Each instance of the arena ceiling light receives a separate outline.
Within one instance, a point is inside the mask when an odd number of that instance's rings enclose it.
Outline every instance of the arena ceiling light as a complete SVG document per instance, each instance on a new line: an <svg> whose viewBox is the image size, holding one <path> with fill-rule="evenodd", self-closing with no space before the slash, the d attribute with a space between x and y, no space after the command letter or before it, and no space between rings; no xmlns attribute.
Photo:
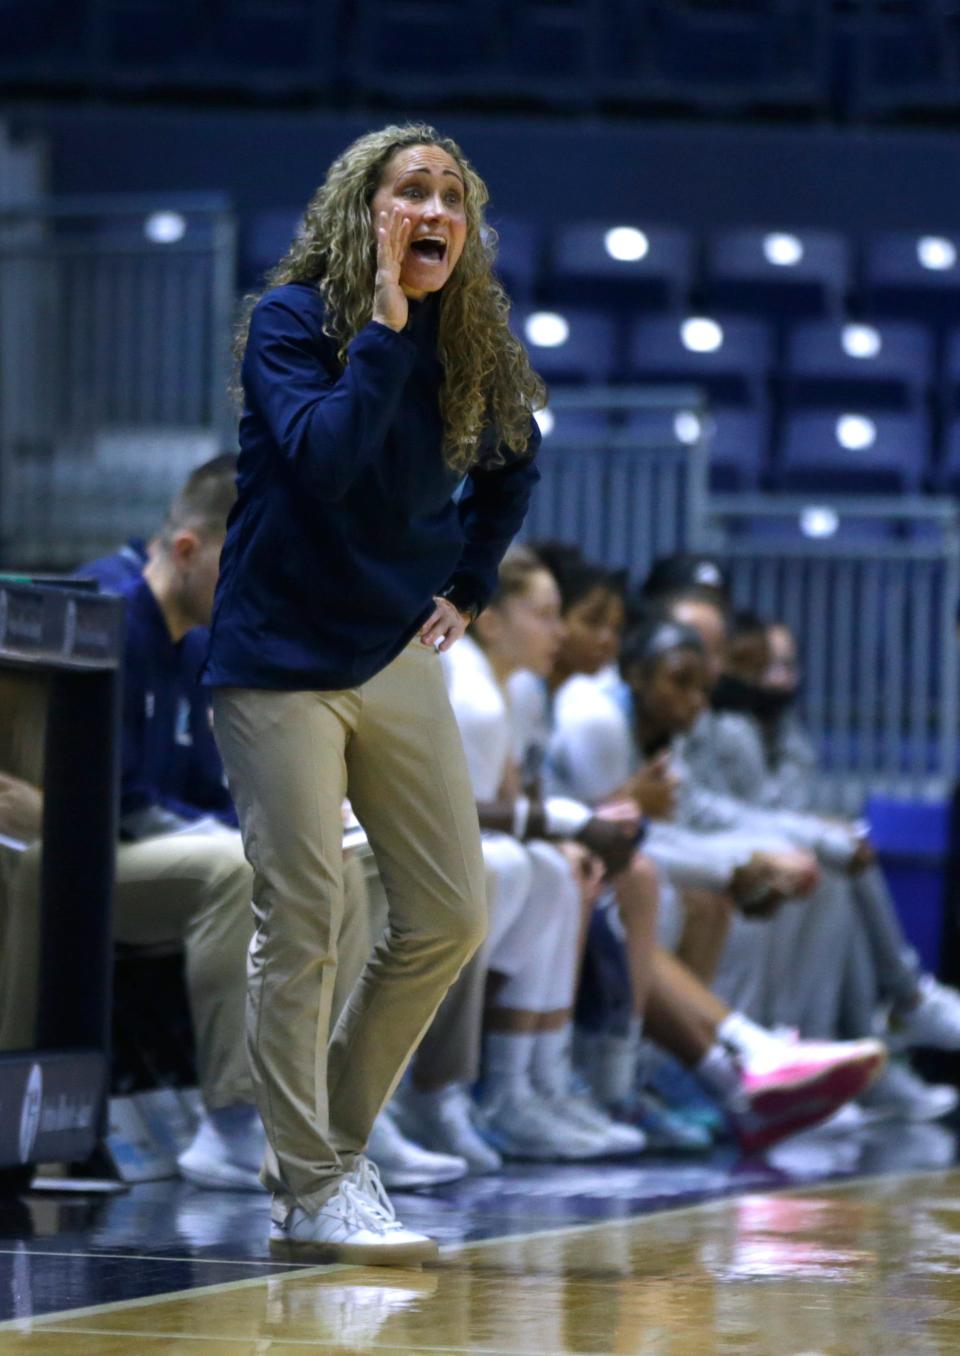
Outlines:
<svg viewBox="0 0 960 1356"><path fill-rule="evenodd" d="M569 337L570 329L568 321L561 315L554 312L541 311L531 313L525 321L524 330L527 340L536 347L559 347L566 343Z"/></svg>
<svg viewBox="0 0 960 1356"><path fill-rule="evenodd" d="M838 418L835 429L837 442L847 450L856 451L864 450L872 446L876 442L877 430L875 422L867 416L856 414L844 414Z"/></svg>
<svg viewBox="0 0 960 1356"><path fill-rule="evenodd" d="M779 232L766 234L763 241L763 253L768 263L778 267L793 267L800 263L804 254L804 248L801 240L793 234Z"/></svg>
<svg viewBox="0 0 960 1356"><path fill-rule="evenodd" d="M608 255L613 259L624 262L636 262L644 258L649 253L649 240L644 232L632 226L617 226L606 231L604 238L604 246Z"/></svg>
<svg viewBox="0 0 960 1356"><path fill-rule="evenodd" d="M552 432L555 426L555 417L553 413L550 409L545 407L535 413L534 417L540 430L541 434L544 438L548 437Z"/></svg>
<svg viewBox="0 0 960 1356"><path fill-rule="evenodd" d="M879 331L872 326L863 324L848 324L843 326L841 338L842 346L848 356L858 359L872 359L878 355L882 347L882 337Z"/></svg>
<svg viewBox="0 0 960 1356"><path fill-rule="evenodd" d="M170 244L179 242L185 236L187 228L186 218L180 213L175 211L158 211L149 215L144 222L144 234L151 242L159 244Z"/></svg>
<svg viewBox="0 0 960 1356"><path fill-rule="evenodd" d="M818 539L828 538L835 535L839 527L839 514L830 506L811 506L804 509L800 516L800 528L803 535L809 538Z"/></svg>
<svg viewBox="0 0 960 1356"><path fill-rule="evenodd" d="M925 236L918 239L916 248L918 260L922 267L930 270L941 271L950 270L956 266L958 257L957 248L949 238L934 236Z"/></svg>
<svg viewBox="0 0 960 1356"><path fill-rule="evenodd" d="M690 351L700 353L715 352L721 348L724 340L723 329L717 321L706 317L690 317L682 323L680 333L683 345Z"/></svg>
<svg viewBox="0 0 960 1356"><path fill-rule="evenodd" d="M673 422L674 434L678 442L688 446L696 445L701 439L703 432L703 422L698 414L690 410L681 410L675 414Z"/></svg>

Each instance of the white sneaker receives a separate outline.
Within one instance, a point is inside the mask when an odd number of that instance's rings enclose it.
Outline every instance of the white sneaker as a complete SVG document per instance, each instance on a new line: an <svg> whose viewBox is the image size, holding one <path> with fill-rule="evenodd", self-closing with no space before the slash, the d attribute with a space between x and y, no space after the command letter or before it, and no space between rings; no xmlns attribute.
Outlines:
<svg viewBox="0 0 960 1356"><path fill-rule="evenodd" d="M912 1071L906 1063L891 1061L872 1086L859 1098L871 1120L930 1121L940 1119L955 1110L960 1099L957 1089L949 1085L928 1084Z"/></svg>
<svg viewBox="0 0 960 1356"><path fill-rule="evenodd" d="M437 1185L458 1180L467 1175L468 1165L464 1158L448 1154L431 1152L406 1137L396 1124L390 1110L385 1109L378 1117L371 1131L366 1151L377 1166L386 1186L397 1189Z"/></svg>
<svg viewBox="0 0 960 1356"><path fill-rule="evenodd" d="M873 1123L873 1119L855 1100L847 1103L826 1120L813 1127L805 1133L805 1139L812 1136L827 1137L844 1137L858 1134Z"/></svg>
<svg viewBox="0 0 960 1356"><path fill-rule="evenodd" d="M960 1050L960 992L940 983L931 975L923 975L919 982L919 1001L911 1010L891 1018L889 1030L893 1048L926 1047L953 1051Z"/></svg>
<svg viewBox="0 0 960 1356"><path fill-rule="evenodd" d="M403 1134L432 1150L459 1157L466 1161L470 1174L480 1175L498 1171L503 1165L501 1155L482 1138L473 1120L473 1102L465 1088L459 1084L451 1084L434 1092L424 1093L408 1086L398 1094L392 1106L395 1122Z"/></svg>
<svg viewBox="0 0 960 1356"><path fill-rule="evenodd" d="M269 1250L271 1257L282 1260L371 1265L405 1266L431 1260L438 1255L436 1241L401 1226L379 1179L375 1166L362 1156L352 1173L342 1178L335 1193L314 1214L309 1215L299 1206L294 1207L283 1224L271 1222Z"/></svg>
<svg viewBox="0 0 960 1356"><path fill-rule="evenodd" d="M215 1126L207 1113L202 1114L197 1131L191 1144L178 1155L177 1162L181 1176L192 1184L206 1189L260 1192L264 1190L259 1173L265 1149L265 1135L256 1109L251 1106L247 1117L238 1117L236 1129L227 1133Z"/></svg>
<svg viewBox="0 0 960 1356"><path fill-rule="evenodd" d="M604 1156L606 1151L596 1134L559 1119L547 1103L531 1089L505 1093L480 1106L479 1114L482 1131L504 1157L533 1161L580 1161Z"/></svg>
<svg viewBox="0 0 960 1356"><path fill-rule="evenodd" d="M567 1094L559 1093L552 1094L544 1093L547 1107L561 1124L572 1126L595 1137L601 1147L598 1152L606 1156L620 1156L638 1154L646 1148L646 1136L639 1128L617 1122L588 1096L571 1092Z"/></svg>

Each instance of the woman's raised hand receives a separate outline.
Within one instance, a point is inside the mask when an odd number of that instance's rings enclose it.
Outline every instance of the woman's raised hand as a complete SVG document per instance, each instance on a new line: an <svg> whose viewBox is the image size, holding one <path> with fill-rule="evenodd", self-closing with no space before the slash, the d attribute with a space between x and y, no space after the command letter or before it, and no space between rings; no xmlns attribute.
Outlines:
<svg viewBox="0 0 960 1356"><path fill-rule="evenodd" d="M376 225L377 247L377 266L372 319L400 332L407 324L409 313L407 299L400 285L400 274L412 227L410 219L404 216L401 209L395 207L392 212L380 211Z"/></svg>

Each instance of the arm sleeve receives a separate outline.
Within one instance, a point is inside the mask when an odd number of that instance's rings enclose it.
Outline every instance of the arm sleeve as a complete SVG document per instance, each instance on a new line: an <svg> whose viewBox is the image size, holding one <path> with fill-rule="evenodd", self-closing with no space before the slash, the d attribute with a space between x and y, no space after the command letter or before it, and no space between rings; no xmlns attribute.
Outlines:
<svg viewBox="0 0 960 1356"><path fill-rule="evenodd" d="M540 442L540 433L535 421L531 420L530 440L525 454L519 457L508 454L508 458L502 465L478 466L471 471L458 506L465 540L460 559L446 585L455 585L482 610L486 606L496 587L498 566L523 523L533 489L541 477L534 458Z"/></svg>
<svg viewBox="0 0 960 1356"><path fill-rule="evenodd" d="M682 786L680 817L686 826L702 833L733 832L756 836L758 840L777 838L788 841L792 846L810 851L828 868L844 870L856 851L856 839L844 824L834 824L813 815L784 810L765 810L723 793L713 792L686 780Z"/></svg>
<svg viewBox="0 0 960 1356"><path fill-rule="evenodd" d="M748 861L752 853L751 845L738 835L700 834L668 822L651 821L644 842L644 851L677 887L690 889L703 888L721 891L728 889L734 872Z"/></svg>
<svg viewBox="0 0 960 1356"><path fill-rule="evenodd" d="M381 452L417 355L414 342L408 337L374 321L363 328L349 346L349 362L341 372L330 339L322 333L322 304L303 311L282 295L268 294L253 312L243 364L243 383L248 404L263 417L281 454L306 494L323 501L340 500L356 478Z"/></svg>

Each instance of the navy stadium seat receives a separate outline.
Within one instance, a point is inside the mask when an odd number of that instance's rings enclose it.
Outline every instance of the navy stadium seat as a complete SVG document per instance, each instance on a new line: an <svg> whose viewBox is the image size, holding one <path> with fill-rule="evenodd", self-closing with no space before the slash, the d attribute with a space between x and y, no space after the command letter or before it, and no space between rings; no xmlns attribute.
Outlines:
<svg viewBox="0 0 960 1356"><path fill-rule="evenodd" d="M544 444L550 447L599 447L609 443L612 434L610 419L604 411L593 409L548 408L535 416L543 434Z"/></svg>
<svg viewBox="0 0 960 1356"><path fill-rule="evenodd" d="M747 228L717 232L707 243L704 287L707 304L718 309L774 312L785 315L828 315L838 311L849 285L849 247L843 236L836 232L805 230L769 230Z"/></svg>
<svg viewBox="0 0 960 1356"><path fill-rule="evenodd" d="M515 75L515 95L558 108L579 108L589 106L594 96L594 63L592 53L599 16L596 0L526 0L522 3L504 6L503 21L511 68Z"/></svg>
<svg viewBox="0 0 960 1356"><path fill-rule="evenodd" d="M762 478L768 450L769 420L765 410L720 406L715 406L701 413L689 409L664 407L631 411L626 419L621 437L627 440L634 438L642 446L692 446L702 438L706 440L709 462L710 486L713 491L723 493L757 488Z"/></svg>
<svg viewBox="0 0 960 1356"><path fill-rule="evenodd" d="M311 0L227 0L222 9L219 23L206 29L190 58L191 78L199 83L227 86L265 97L278 94L331 92L345 84L339 0L318 4Z"/></svg>
<svg viewBox="0 0 960 1356"><path fill-rule="evenodd" d="M489 216L489 223L497 233L495 270L513 301L518 304L529 305L533 298L539 275L542 237L539 225L533 221L508 217L493 213Z"/></svg>
<svg viewBox="0 0 960 1356"><path fill-rule="evenodd" d="M859 403L902 409L920 405L932 376L933 337L928 329L901 321L875 325L821 321L805 323L794 328L788 336L784 380L788 401L821 406L832 404L848 407Z"/></svg>
<svg viewBox="0 0 960 1356"><path fill-rule="evenodd" d="M948 413L952 413L960 409L960 330L954 330L945 337L942 384L943 402Z"/></svg>
<svg viewBox="0 0 960 1356"><path fill-rule="evenodd" d="M910 316L927 322L955 320L960 312L960 233L949 235L936 232L895 232L879 234L866 242L862 270L862 290L864 307L872 314Z"/></svg>
<svg viewBox="0 0 960 1356"><path fill-rule="evenodd" d="M875 518L847 515L828 504L813 503L795 513L741 520L737 525L736 539L754 541L758 546L810 544L820 542L827 549L843 545L870 545L893 541L898 538L898 524L892 519L880 517Z"/></svg>
<svg viewBox="0 0 960 1356"><path fill-rule="evenodd" d="M454 5L445 0L355 0L353 11L352 47L354 64L351 80L368 95L409 99L419 106L427 90L432 100L485 101L518 95L518 78L511 73L503 42L500 4L495 0L476 0L469 6Z"/></svg>
<svg viewBox="0 0 960 1356"><path fill-rule="evenodd" d="M511 324L526 346L533 366L547 381L604 383L613 379L618 367L617 328L614 319L605 313L572 307L557 311L528 311L519 307L511 313Z"/></svg>
<svg viewBox="0 0 960 1356"><path fill-rule="evenodd" d="M928 468L929 420L919 413L893 413L881 409L859 410L855 412L803 411L785 417L778 478L784 488L801 490L897 493L903 491L918 491Z"/></svg>
<svg viewBox="0 0 960 1356"><path fill-rule="evenodd" d="M819 6L811 6L808 0L788 0L750 13L736 12L736 6L719 4L706 9L671 3L656 4L657 15L651 38L655 46L654 61L657 73L669 89L684 93L697 108L749 109L759 102L772 102L782 106L812 107L821 96L823 62L820 40L823 21Z"/></svg>
<svg viewBox="0 0 960 1356"><path fill-rule="evenodd" d="M544 295L556 301L602 301L622 307L642 307L676 311L684 305L692 277L694 248L692 237L684 230L613 221L572 223L555 227L550 250L550 270Z"/></svg>
<svg viewBox="0 0 960 1356"><path fill-rule="evenodd" d="M303 215L303 206L298 207L276 208L258 213L246 219L240 231L238 254L238 271L241 288L245 290L261 284L265 273L277 263L289 249Z"/></svg>
<svg viewBox="0 0 960 1356"><path fill-rule="evenodd" d="M944 453L941 465L937 470L936 479L938 487L956 495L960 490L960 419L955 418L949 424L946 430L944 442Z"/></svg>
<svg viewBox="0 0 960 1356"><path fill-rule="evenodd" d="M655 382L679 382L701 386L716 402L758 405L764 396L764 386L772 361L771 329L761 321L738 316L644 318L633 325L628 344L629 375L631 379Z"/></svg>

